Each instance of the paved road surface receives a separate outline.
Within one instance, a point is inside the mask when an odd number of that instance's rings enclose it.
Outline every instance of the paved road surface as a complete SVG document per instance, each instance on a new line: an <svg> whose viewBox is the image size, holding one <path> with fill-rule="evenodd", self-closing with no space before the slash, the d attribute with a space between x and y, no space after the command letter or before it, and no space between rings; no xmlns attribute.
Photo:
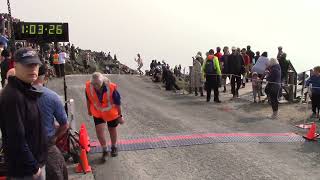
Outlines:
<svg viewBox="0 0 320 180"><path fill-rule="evenodd" d="M317 143L300 143L263 144L251 143L233 143L202 145L162 149L120 152L118 157L109 159L102 165L99 160L101 154L90 155L90 162L94 169L94 175L97 180L112 179L182 179L262 179L320 179L320 147ZM181 95L161 90L159 84L150 83L150 79L143 77L120 75L111 75L110 79L118 84L122 99L124 116L127 123L119 128L120 138L141 135L155 135L173 133L196 133L200 132L223 133L245 132L254 133L284 133L296 131L293 127L284 121L270 120L262 116L253 115L244 108L246 102L237 101L233 102L224 100L223 104L206 103L204 98L194 97L190 95ZM78 125L82 122L86 122L91 138L96 138L92 120L88 121L84 95L84 83L90 76L67 76L69 98L75 99L77 113L76 117ZM49 87L57 91L62 95L62 79L49 82ZM227 108L229 112L223 110Z"/></svg>

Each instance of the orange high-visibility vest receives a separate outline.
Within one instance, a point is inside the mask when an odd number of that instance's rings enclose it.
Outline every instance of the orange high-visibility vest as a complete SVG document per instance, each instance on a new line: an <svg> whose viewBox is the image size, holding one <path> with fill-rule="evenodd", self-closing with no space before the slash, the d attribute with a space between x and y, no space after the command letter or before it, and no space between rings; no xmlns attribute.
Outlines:
<svg viewBox="0 0 320 180"><path fill-rule="evenodd" d="M119 118L119 114L115 104L113 102L112 94L116 88L116 84L112 83L109 83L109 85L106 85L107 90L108 91L103 94L103 98L102 103L100 102L96 92L93 86L90 81L86 81L86 92L90 106L90 110L92 114L95 118L100 118L106 121L111 121L116 119Z"/></svg>
<svg viewBox="0 0 320 180"><path fill-rule="evenodd" d="M53 64L59 64L59 54L55 53L53 56Z"/></svg>

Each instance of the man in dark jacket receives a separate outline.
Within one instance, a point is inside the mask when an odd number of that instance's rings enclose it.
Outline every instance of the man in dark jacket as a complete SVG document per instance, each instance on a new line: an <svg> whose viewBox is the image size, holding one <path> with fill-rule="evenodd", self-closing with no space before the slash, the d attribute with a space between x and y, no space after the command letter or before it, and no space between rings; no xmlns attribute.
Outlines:
<svg viewBox="0 0 320 180"><path fill-rule="evenodd" d="M21 48L16 52L15 57L16 63L15 68L16 72L15 77L9 77L7 86L2 90L0 98L0 109L1 119L0 123L3 139L3 146L5 159L8 170L8 176L12 179L45 179L45 166L47 154L47 142L44 128L42 123L39 109L37 104L37 100L42 93L32 86L31 83L37 79L39 66L41 62L36 51L30 48Z"/></svg>
<svg viewBox="0 0 320 180"><path fill-rule="evenodd" d="M233 98L238 97L239 97L239 93L238 92L240 88L241 84L241 75L244 71L244 63L242 58L240 54L238 53L237 52L235 47L232 47L232 54L229 56L228 61L228 74L231 74L231 89L233 96ZM235 87L235 83L237 83L237 87Z"/></svg>
<svg viewBox="0 0 320 180"><path fill-rule="evenodd" d="M278 60L279 62L279 64L281 68L281 81L285 83L287 82L287 77L289 65L289 61L286 58L287 54L286 56L286 53L283 53Z"/></svg>
<svg viewBox="0 0 320 180"><path fill-rule="evenodd" d="M255 56L255 53L251 50L251 46L249 44L247 47L246 53L250 58L250 64L253 64L254 63L253 60Z"/></svg>

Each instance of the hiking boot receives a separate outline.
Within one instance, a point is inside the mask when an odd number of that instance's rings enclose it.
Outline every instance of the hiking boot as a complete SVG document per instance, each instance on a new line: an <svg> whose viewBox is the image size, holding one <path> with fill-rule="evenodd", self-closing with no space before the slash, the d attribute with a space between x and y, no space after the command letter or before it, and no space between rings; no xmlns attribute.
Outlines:
<svg viewBox="0 0 320 180"><path fill-rule="evenodd" d="M111 156L114 157L118 156L118 151L117 147L113 147L115 146L111 147Z"/></svg>

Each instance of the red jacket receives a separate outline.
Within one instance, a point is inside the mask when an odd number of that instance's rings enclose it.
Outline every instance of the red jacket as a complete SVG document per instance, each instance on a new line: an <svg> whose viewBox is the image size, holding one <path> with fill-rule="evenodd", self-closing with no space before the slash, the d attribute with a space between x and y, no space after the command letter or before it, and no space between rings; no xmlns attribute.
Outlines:
<svg viewBox="0 0 320 180"><path fill-rule="evenodd" d="M244 61L244 65L248 65L252 63L249 62L251 61L249 56L246 54L242 54L243 59Z"/></svg>

